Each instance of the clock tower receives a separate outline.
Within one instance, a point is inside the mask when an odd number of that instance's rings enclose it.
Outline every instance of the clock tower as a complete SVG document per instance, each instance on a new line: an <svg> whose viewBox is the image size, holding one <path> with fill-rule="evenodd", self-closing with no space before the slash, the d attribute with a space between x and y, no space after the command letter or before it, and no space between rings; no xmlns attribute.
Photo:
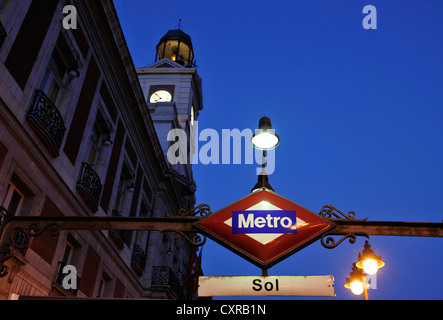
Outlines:
<svg viewBox="0 0 443 320"><path fill-rule="evenodd" d="M156 47L155 61L151 64L137 70L138 77L144 94L148 109L154 124L164 155L167 159L168 148L175 142L168 141L168 133L175 129L182 129L186 134L187 140L186 163L168 164L173 175L180 184L187 185L192 184L195 192L195 186L193 178L191 161L195 147L192 133L196 131L198 116L203 108L202 93L202 81L198 74L191 37L179 28L168 31L160 40ZM188 206L195 204L195 199Z"/></svg>

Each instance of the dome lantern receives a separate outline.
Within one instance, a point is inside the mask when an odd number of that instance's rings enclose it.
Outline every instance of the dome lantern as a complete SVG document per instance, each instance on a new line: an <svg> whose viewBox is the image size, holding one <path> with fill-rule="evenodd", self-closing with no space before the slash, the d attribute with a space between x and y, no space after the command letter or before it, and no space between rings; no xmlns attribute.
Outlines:
<svg viewBox="0 0 443 320"><path fill-rule="evenodd" d="M168 58L184 66L189 67L195 67L194 53L192 44L191 37L182 31L179 26L179 28L175 30L169 30L166 35L162 37L156 48L156 61L166 58Z"/></svg>

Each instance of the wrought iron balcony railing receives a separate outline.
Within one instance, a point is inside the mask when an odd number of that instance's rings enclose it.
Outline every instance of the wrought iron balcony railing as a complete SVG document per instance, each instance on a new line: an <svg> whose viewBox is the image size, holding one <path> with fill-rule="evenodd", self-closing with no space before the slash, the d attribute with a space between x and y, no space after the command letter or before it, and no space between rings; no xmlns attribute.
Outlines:
<svg viewBox="0 0 443 320"><path fill-rule="evenodd" d="M98 175L88 163L83 163L81 169L79 178L77 184L77 189L90 206L94 213L98 210L98 206L100 199L102 188L100 178Z"/></svg>
<svg viewBox="0 0 443 320"><path fill-rule="evenodd" d="M133 250L131 261L132 266L138 274L142 274L144 270L146 261L146 255L143 249L139 246L135 244Z"/></svg>
<svg viewBox="0 0 443 320"><path fill-rule="evenodd" d="M151 287L156 288L162 288L169 289L180 299L184 297L184 291L177 276L175 274L170 267L166 266L153 266L153 273Z"/></svg>
<svg viewBox="0 0 443 320"><path fill-rule="evenodd" d="M123 249L125 240L126 238L126 230L109 230L109 234L114 241L117 245L119 249ZM120 217L122 216L120 212L116 210L113 210L111 216L114 217Z"/></svg>
<svg viewBox="0 0 443 320"><path fill-rule="evenodd" d="M1 47L3 43L7 36L7 33L2 24L0 20L0 47Z"/></svg>
<svg viewBox="0 0 443 320"><path fill-rule="evenodd" d="M35 100L29 111L28 110L27 118L33 128L39 135L39 136L46 145L52 156L57 157L59 156L59 152L64 136L66 129L63 119L58 109L48 98L43 91L37 90Z"/></svg>
<svg viewBox="0 0 443 320"><path fill-rule="evenodd" d="M74 297L77 296L79 284L80 283L80 279L77 275L76 282L75 290L73 287L71 283L69 288L65 288L63 285L63 282L67 274L63 273L63 270L66 265L65 263L61 262L59 262L59 268L55 282L59 285L67 292L68 292L74 296Z"/></svg>

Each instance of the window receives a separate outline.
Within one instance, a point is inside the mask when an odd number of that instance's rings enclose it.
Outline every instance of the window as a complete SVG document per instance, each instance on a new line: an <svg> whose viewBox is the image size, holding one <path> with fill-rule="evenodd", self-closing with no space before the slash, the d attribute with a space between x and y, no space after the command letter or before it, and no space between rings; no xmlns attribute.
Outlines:
<svg viewBox="0 0 443 320"><path fill-rule="evenodd" d="M85 157L85 161L94 171L98 177L101 177L101 174L106 164L106 147L110 146L112 143L110 135L110 131L106 121L105 121L101 112L99 111L97 114L95 121L90 131Z"/></svg>
<svg viewBox="0 0 443 320"><path fill-rule="evenodd" d="M97 296L98 298L101 297L106 297L110 296L110 292L111 282L112 280L104 271L102 275L100 278L100 279Z"/></svg>
<svg viewBox="0 0 443 320"><path fill-rule="evenodd" d="M65 247L64 256L63 254L62 264L65 265L69 265L71 261L73 252L74 250L73 246L68 242L67 242Z"/></svg>
<svg viewBox="0 0 443 320"><path fill-rule="evenodd" d="M135 244L139 246L144 250L145 246L146 248L147 241L149 237L149 231L144 231L140 230L136 232L136 235ZM147 217L151 216L151 211L145 203L146 202L142 200L140 207L139 216L142 217Z"/></svg>
<svg viewBox="0 0 443 320"><path fill-rule="evenodd" d="M97 121L96 121L91 131L90 136L90 147L88 159L88 164L93 165L95 165L98 159L98 156L101 150L102 150L104 137L104 131L99 122Z"/></svg>
<svg viewBox="0 0 443 320"><path fill-rule="evenodd" d="M64 86L64 82L63 79L65 75L66 71L66 67L63 62L57 49L55 49L51 57L49 64L47 68L41 85L39 90L43 91L53 104L57 105L59 101L61 91Z"/></svg>
<svg viewBox="0 0 443 320"><path fill-rule="evenodd" d="M98 112L93 126L90 133L89 140L89 147L87 157L87 163L91 166L95 166L97 167L103 164L104 160L102 158L102 152L105 146L109 146L111 143L110 134L109 136L110 131L105 120L100 112Z"/></svg>
<svg viewBox="0 0 443 320"><path fill-rule="evenodd" d="M55 106L63 113L64 107L62 100L63 94L67 94L64 90L67 84L69 83L70 75L73 71L77 77L78 62L78 58L74 58L74 53L70 48L66 40L63 35L60 35L57 41L57 43L53 51L49 62L40 86L40 89Z"/></svg>
<svg viewBox="0 0 443 320"><path fill-rule="evenodd" d="M115 211L124 212L127 208L127 202L129 199L129 190L131 189L132 185L133 174L131 172L128 168L126 164L124 164L121 173L118 185L116 198L114 208Z"/></svg>
<svg viewBox="0 0 443 320"><path fill-rule="evenodd" d="M7 210L8 214L11 216L17 215L20 210L23 203L24 196L12 182L10 182L7 187L5 194L2 200L1 207L2 207Z"/></svg>

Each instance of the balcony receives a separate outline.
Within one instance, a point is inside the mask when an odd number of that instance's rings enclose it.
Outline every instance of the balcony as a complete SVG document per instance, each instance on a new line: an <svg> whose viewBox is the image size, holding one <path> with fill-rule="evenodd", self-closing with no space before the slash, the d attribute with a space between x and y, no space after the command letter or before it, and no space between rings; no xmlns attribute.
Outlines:
<svg viewBox="0 0 443 320"><path fill-rule="evenodd" d="M94 213L98 211L98 206L100 199L102 188L100 178L96 172L92 168L88 163L83 163L81 169L79 178L77 184L77 189L93 211Z"/></svg>
<svg viewBox="0 0 443 320"><path fill-rule="evenodd" d="M48 149L48 150L53 157L58 157L60 148L63 140L66 129L63 119L58 109L49 99L44 92L37 90L35 100L27 115L27 118L32 127L39 135L40 139L44 142Z"/></svg>
<svg viewBox="0 0 443 320"><path fill-rule="evenodd" d="M183 288L180 284L180 282L178 278L169 266L153 266L153 273L151 287L157 289L170 290L173 295L178 299L182 299L184 297L184 293Z"/></svg>
<svg viewBox="0 0 443 320"><path fill-rule="evenodd" d="M65 263L61 262L59 262L59 268L55 282L53 285L53 287L57 288L60 292L64 294L67 293L72 296L76 297L78 292L79 282L80 284L80 279L77 275L77 279L75 289L73 288L64 288L63 283L63 281L68 274L63 273L63 269L66 265ZM72 287L72 284L70 284L70 287Z"/></svg>
<svg viewBox="0 0 443 320"><path fill-rule="evenodd" d="M135 244L133 250L133 252L131 260L131 264L134 270L141 276L144 270L145 266L146 259L146 255L143 249L139 246Z"/></svg>
<svg viewBox="0 0 443 320"><path fill-rule="evenodd" d="M109 234L110 236L114 241L118 247L118 248L123 250L126 237L126 230L109 230ZM116 210L113 210L111 216L114 217L120 217L122 216L120 212Z"/></svg>

